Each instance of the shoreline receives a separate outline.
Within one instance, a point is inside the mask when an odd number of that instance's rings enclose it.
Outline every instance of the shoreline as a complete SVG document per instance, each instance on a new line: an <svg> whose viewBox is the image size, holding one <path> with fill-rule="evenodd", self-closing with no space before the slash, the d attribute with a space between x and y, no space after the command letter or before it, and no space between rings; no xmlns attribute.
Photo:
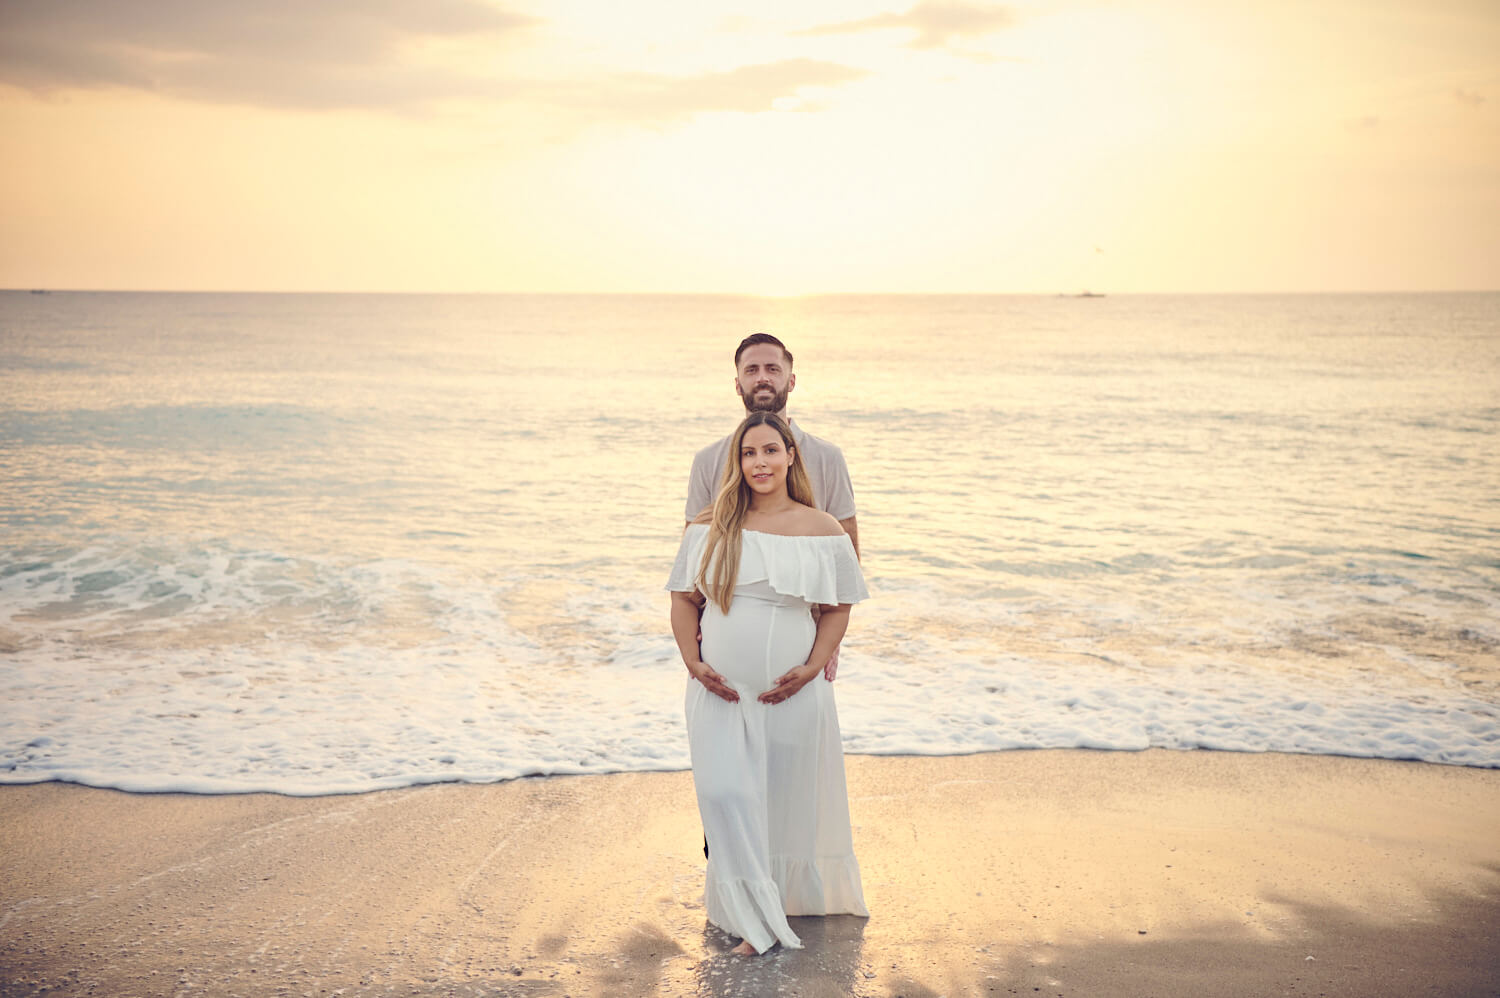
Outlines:
<svg viewBox="0 0 1500 998"><path fill-rule="evenodd" d="M0 786L0 977L5 995L269 995L286 994L687 995L914 996L1010 994L1183 996L1293 991L1334 995L1493 994L1500 986L1500 770L1348 757L1151 749L1140 752L1036 749L967 756L846 756L854 835L872 918L794 919L807 948L740 960L703 920L701 835L689 772L533 777L492 784L435 784L341 796L139 794L54 782Z"/></svg>
<svg viewBox="0 0 1500 998"><path fill-rule="evenodd" d="M30 780L0 781L0 794L11 788L25 788L51 784L146 797L173 797L210 799L236 797L266 797L306 800L325 798L349 798L438 787L487 787L522 781L558 779L600 779L620 776L690 774L689 765L652 769L633 769L602 772L572 772L530 773L486 779L436 778L414 782L401 782L358 789L292 791L271 789L215 789L145 788L115 785L106 781L92 782L69 776L40 776ZM946 752L845 752L845 759L956 759L988 755L1014 755L1032 753L1133 754L1166 753L1319 758L1365 762L1401 764L1500 773L1500 766L1417 758L1323 752L1193 746L1173 747L1152 745L1144 747L1025 746Z"/></svg>

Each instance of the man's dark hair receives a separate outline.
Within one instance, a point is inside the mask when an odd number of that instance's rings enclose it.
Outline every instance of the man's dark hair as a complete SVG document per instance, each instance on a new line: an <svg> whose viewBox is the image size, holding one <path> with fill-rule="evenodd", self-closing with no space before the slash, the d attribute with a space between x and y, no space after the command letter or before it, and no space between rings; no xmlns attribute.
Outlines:
<svg viewBox="0 0 1500 998"><path fill-rule="evenodd" d="M763 344L770 344L780 349L784 356L786 364L789 369L793 366L793 358L791 353L777 337L766 333L753 333L741 341L735 353L734 361L736 370L738 370L740 358L744 351L752 346Z"/></svg>

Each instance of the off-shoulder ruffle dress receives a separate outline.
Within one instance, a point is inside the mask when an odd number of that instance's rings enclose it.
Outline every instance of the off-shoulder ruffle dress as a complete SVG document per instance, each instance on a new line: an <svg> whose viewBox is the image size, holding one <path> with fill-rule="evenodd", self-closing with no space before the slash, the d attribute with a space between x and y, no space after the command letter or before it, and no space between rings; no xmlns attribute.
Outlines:
<svg viewBox="0 0 1500 998"><path fill-rule="evenodd" d="M802 946L785 916L845 913L868 916L853 850L841 740L832 686L820 674L784 703L768 706L755 699L788 670L805 663L815 638L812 604L855 603L868 597L856 555L848 536L788 536L745 530L734 598L727 616L709 601L702 619L702 656L741 696L731 704L688 677L685 708L695 786L709 851L704 900L709 921L763 952L776 942L794 948ZM693 592L709 529L705 523L687 527L667 588L679 592Z"/></svg>

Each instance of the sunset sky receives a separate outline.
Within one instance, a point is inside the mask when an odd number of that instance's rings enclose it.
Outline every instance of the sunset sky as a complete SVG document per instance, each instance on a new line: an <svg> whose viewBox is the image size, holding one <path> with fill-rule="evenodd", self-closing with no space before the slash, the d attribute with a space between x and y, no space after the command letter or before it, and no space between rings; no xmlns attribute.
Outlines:
<svg viewBox="0 0 1500 998"><path fill-rule="evenodd" d="M579 0L0 0L0 287L232 290L694 292L1230 292L1500 289L1500 5L1493 0L1264 0L1256 4L1166 0L1007 3L859 0L736 3Z"/></svg>

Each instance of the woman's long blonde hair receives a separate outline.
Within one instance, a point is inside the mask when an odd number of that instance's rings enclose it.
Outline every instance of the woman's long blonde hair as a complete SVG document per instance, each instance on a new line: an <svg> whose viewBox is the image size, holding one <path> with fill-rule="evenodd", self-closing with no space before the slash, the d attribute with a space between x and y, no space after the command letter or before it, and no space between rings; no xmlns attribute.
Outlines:
<svg viewBox="0 0 1500 998"><path fill-rule="evenodd" d="M749 430L758 426L770 426L778 433L792 460L787 473L786 483L788 494L793 500L811 506L814 502L811 485L788 421L775 413L756 411L747 416L734 433L718 491L711 510L709 534L696 582L699 589L726 614L730 611L740 560L743 524L750 507L752 491L743 475L741 457L744 437Z"/></svg>

